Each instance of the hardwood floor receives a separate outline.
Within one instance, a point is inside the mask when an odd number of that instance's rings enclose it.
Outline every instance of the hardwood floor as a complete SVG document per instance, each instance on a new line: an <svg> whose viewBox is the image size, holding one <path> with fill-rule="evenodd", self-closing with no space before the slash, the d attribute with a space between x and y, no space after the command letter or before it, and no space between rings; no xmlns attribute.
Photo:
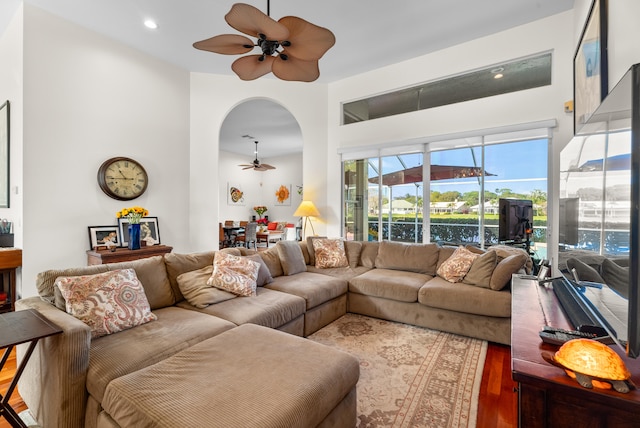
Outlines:
<svg viewBox="0 0 640 428"><path fill-rule="evenodd" d="M489 343L480 392L477 423L477 428L504 428L517 427L517 400L516 383L511 380L511 369L510 346Z"/></svg>
<svg viewBox="0 0 640 428"><path fill-rule="evenodd" d="M489 343L480 392L477 423L477 428L508 428L517 426L517 394L515 390L516 385L511 379L510 356L510 347ZM16 369L15 349L0 375L0 393L4 394ZM10 402L14 409L19 413L27 408L22 400L18 392L14 392ZM11 428L6 419L0 418L0 428Z"/></svg>
<svg viewBox="0 0 640 428"><path fill-rule="evenodd" d="M15 348L10 355L5 366L0 374L0 394L4 397L5 393L8 388L11 381L16 370L16 365ZM27 407L17 392L14 392L9 401L10 405L19 413L27 408ZM10 428L10 425L3 416L0 420L0 428ZM0 351L4 356L4 349Z"/></svg>

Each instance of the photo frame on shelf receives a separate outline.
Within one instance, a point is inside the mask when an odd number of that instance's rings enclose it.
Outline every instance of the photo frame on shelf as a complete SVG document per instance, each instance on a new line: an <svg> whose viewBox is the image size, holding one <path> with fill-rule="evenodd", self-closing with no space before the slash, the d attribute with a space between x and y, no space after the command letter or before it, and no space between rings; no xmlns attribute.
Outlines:
<svg viewBox="0 0 640 428"><path fill-rule="evenodd" d="M108 248L114 245L118 247L121 246L120 238L121 234L118 229L118 226L88 226L90 249L94 249L98 247L104 246Z"/></svg>
<svg viewBox="0 0 640 428"><path fill-rule="evenodd" d="M9 176L10 160L9 156L10 150L10 103L8 99L7 101L0 105L0 208L9 208Z"/></svg>
<svg viewBox="0 0 640 428"><path fill-rule="evenodd" d="M282 184L277 188L275 192L275 196L274 205L277 206L291 206L291 184L285 185L287 184Z"/></svg>
<svg viewBox="0 0 640 428"><path fill-rule="evenodd" d="M228 205L239 206L245 206L245 196L243 191L241 189L243 187L238 184L229 182L227 184L227 201Z"/></svg>
<svg viewBox="0 0 640 428"><path fill-rule="evenodd" d="M607 46L608 36L607 0L593 0L574 57L574 134L578 134L580 130L599 106L608 93L608 67Z"/></svg>
<svg viewBox="0 0 640 428"><path fill-rule="evenodd" d="M140 233L141 241L146 242L146 245L157 245L161 243L158 219L157 217L143 217L140 221L141 228ZM118 218L118 227L121 238L121 246L128 246L129 234L128 230L129 222L127 218Z"/></svg>

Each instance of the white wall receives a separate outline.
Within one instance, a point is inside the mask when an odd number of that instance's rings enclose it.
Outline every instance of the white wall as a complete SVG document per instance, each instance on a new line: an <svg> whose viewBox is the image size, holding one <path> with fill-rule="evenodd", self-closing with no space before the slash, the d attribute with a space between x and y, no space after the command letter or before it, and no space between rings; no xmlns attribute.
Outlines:
<svg viewBox="0 0 640 428"><path fill-rule="evenodd" d="M192 229L191 242L194 250L204 251L211 248L212 236L217 244L218 222L222 221L220 201L227 201L221 193L230 177L221 175L219 153L219 130L227 114L240 103L255 98L268 98L284 106L295 118L300 126L303 141L302 178L304 189L304 198L313 200L321 213L321 217L313 222L317 233L324 233L323 221L331 210L326 203L327 169L327 85L316 83L287 82L268 78L245 82L234 76L226 76L191 73L191 102L190 107L191 151L190 155L191 177L189 187L191 196L190 223L200 225L197 229ZM233 171L234 177L242 171Z"/></svg>
<svg viewBox="0 0 640 428"><path fill-rule="evenodd" d="M150 210L150 215L158 217L162 241L182 252L190 250L188 213L189 201L189 73L153 58L27 4L24 8L24 199L23 296L35 295L34 279L37 273L46 269L85 265L88 246L88 226L116 224L115 212L123 207L140 205ZM146 193L135 201L124 202L111 199L99 189L96 178L97 170L103 161L113 156L128 156L140 161L146 169L150 180Z"/></svg>
<svg viewBox="0 0 640 428"><path fill-rule="evenodd" d="M408 141L416 142L430 137L551 119L556 119L558 123L553 135L553 147L549 154L550 171L549 175L550 195L554 194L557 185L554 173L559 167L556 163L558 151L571 139L573 132L572 115L564 112L564 102L572 98L573 12L570 11L407 61L334 83L329 86L329 160L327 204L339 208L341 199L339 148L356 147L394 142L400 145ZM341 103L485 67L545 51L552 51L552 84L548 86L379 119L340 127ZM329 220L328 235L340 234L340 212Z"/></svg>
<svg viewBox="0 0 640 428"><path fill-rule="evenodd" d="M0 83L0 105L8 100L10 104L10 183L9 208L0 208L0 218L5 218L13 222L14 244L18 249L22 247L23 230L22 213L22 193L23 183L22 172L23 111L24 102L23 97L23 8L20 6L4 32L0 36Z"/></svg>
<svg viewBox="0 0 640 428"><path fill-rule="evenodd" d="M219 191L220 197L219 214L220 222L227 220L250 220L253 215L257 215L252 208L257 205L267 206L268 210L265 214L269 216L270 221L287 221L295 224L298 220L293 214L301 200L301 196L297 192L297 186L302 184L302 153L270 158L262 158L261 162L275 166L276 170L263 171L243 170L237 165L248 163L251 159L253 151L244 156L229 152L219 151ZM228 205L227 196L228 183L237 183L244 192L244 205ZM282 185L291 186L290 205L275 205L275 192Z"/></svg>

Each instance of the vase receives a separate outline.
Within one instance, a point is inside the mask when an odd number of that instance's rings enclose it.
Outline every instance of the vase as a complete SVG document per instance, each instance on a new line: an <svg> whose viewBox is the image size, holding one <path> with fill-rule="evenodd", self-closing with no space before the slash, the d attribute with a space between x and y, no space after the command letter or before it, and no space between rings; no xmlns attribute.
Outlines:
<svg viewBox="0 0 640 428"><path fill-rule="evenodd" d="M128 226L129 237L128 244L128 249L133 250L140 249L141 245L140 234L140 223L130 224Z"/></svg>

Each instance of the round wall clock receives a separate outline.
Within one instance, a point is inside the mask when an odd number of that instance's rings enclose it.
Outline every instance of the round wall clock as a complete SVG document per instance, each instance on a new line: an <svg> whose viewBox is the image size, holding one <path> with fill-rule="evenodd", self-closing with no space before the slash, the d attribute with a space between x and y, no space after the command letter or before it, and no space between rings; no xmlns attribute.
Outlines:
<svg viewBox="0 0 640 428"><path fill-rule="evenodd" d="M146 171L140 163L130 158L124 157L115 157L107 160L100 166L97 174L98 184L105 194L117 200L132 200L142 195L146 190L148 183L148 177Z"/></svg>

